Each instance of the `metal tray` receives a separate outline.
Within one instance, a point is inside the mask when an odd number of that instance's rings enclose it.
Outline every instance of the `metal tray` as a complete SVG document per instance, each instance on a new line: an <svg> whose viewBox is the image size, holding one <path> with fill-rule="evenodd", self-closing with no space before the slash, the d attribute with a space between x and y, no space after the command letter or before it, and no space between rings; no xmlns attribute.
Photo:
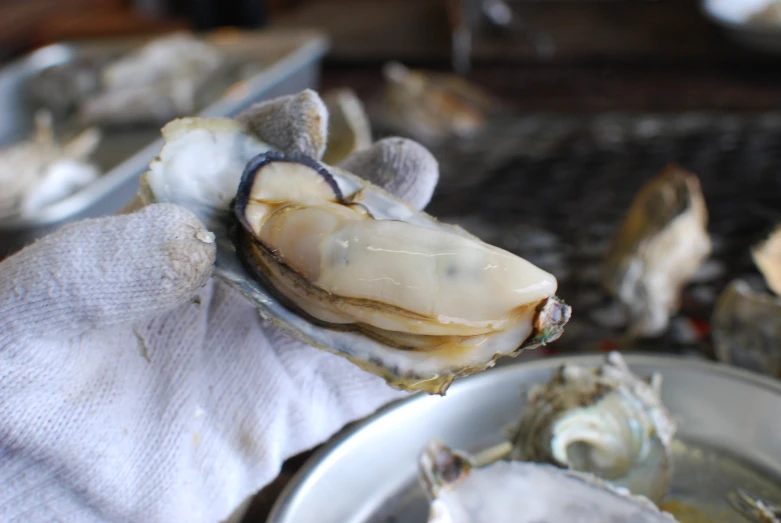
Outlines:
<svg viewBox="0 0 781 523"><path fill-rule="evenodd" d="M163 145L157 126L137 127L104 129L104 138L94 158L105 173L97 181L79 192L48 207L34 217L0 222L0 260L35 239L46 234L68 222L80 219L116 213L128 204L137 192L139 177ZM295 31L267 30L259 32L221 31L201 36L223 50L228 57L263 66L259 73L233 84L214 101L197 114L204 116L233 116L256 102L318 86L321 59L328 49L330 41L322 34L315 31L296 29ZM33 111L24 95L25 83L31 77L49 67L85 57L129 51L149 40L134 38L62 43L41 48L0 70L0 145L6 145L28 137L32 129Z"/></svg>
<svg viewBox="0 0 781 523"><path fill-rule="evenodd" d="M456 382L444 397L419 395L390 406L334 439L311 458L281 494L270 515L267 523L425 523L429 506L417 482L417 456L426 442L437 437L453 447L475 452L502 441L503 430L518 417L523 406L522 388L548 380L554 369L564 361L593 366L602 361L601 355L557 357L522 363L510 363ZM724 365L683 358L628 354L624 356L634 372L644 375L657 371L663 374L663 399L680 423L676 446L676 472L665 507L677 514L683 523L706 522L746 523L730 506L725 496L735 488L741 487L777 504L781 499L781 387L777 381ZM682 516L675 508L688 507L701 511L698 518Z"/></svg>

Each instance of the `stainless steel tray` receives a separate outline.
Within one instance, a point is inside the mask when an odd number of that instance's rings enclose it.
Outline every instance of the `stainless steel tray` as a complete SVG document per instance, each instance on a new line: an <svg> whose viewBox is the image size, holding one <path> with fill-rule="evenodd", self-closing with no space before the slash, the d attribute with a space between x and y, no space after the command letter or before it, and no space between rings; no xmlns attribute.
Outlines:
<svg viewBox="0 0 781 523"><path fill-rule="evenodd" d="M162 144L159 127L136 127L104 129L104 138L94 158L105 173L100 179L80 192L49 207L34 217L0 222L0 259L33 240L48 233L69 221L115 213L127 205L136 194L139 177L159 151ZM329 40L319 31L297 30L266 30L259 32L221 31L201 36L220 48L230 58L262 66L259 73L231 85L213 102L198 113L202 116L233 116L255 102L318 86L321 59L329 47ZM129 51L144 43L147 39L132 38L62 43L41 48L0 70L0 145L9 144L28 137L32 129L33 111L25 95L26 80L49 67L70 62L82 57L91 57Z"/></svg>
<svg viewBox="0 0 781 523"><path fill-rule="evenodd" d="M269 517L268 523L425 523L429 506L417 482L416 458L425 443L435 437L454 447L476 452L502 440L503 431L519 414L523 406L522 388L547 380L555 368L565 361L596 366L603 357L590 355L547 359L504 365L454 383L445 397L418 395L388 407L339 436L313 456L282 493ZM746 523L744 519L731 509L725 497L733 489L741 487L777 504L781 499L781 388L780 382L719 364L689 359L630 354L624 355L632 370L643 375L659 370L663 376L663 399L680 423L676 447L676 472L666 506L685 523L712 521ZM676 507L699 508L699 517L681 516Z"/></svg>

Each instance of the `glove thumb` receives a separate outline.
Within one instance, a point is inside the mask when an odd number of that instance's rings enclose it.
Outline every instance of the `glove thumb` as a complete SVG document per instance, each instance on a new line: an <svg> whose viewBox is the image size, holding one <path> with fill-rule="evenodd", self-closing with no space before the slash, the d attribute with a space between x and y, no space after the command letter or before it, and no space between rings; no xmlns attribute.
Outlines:
<svg viewBox="0 0 781 523"><path fill-rule="evenodd" d="M181 207L170 204L158 204L146 207L136 213L87 220L66 226L52 234L41 239L0 263L0 345L13 338L76 335L89 329L136 321L169 309L193 297L208 282L215 257L215 247L212 236L193 214Z"/></svg>

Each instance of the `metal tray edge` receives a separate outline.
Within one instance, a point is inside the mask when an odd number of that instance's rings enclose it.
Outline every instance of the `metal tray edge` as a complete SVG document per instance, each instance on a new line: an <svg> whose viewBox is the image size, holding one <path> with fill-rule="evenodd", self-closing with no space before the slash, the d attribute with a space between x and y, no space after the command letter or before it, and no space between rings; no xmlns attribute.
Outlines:
<svg viewBox="0 0 781 523"><path fill-rule="evenodd" d="M33 217L16 219L0 222L0 230L8 232L25 229L50 227L84 211L92 204L100 200L133 176L143 173L162 146L162 137L142 149L103 175L94 183L87 188L46 208ZM271 88L283 80L289 75L309 63L322 58L330 47L330 40L323 32L301 29L311 36L309 40L253 77L242 82L246 87L245 91L247 95L233 100L230 90L197 114L202 117L222 117L234 115L252 104L248 99L250 93L257 93ZM29 56L11 63L8 67L20 67L25 60L35 60L37 56L45 56L64 44L52 44L32 52Z"/></svg>

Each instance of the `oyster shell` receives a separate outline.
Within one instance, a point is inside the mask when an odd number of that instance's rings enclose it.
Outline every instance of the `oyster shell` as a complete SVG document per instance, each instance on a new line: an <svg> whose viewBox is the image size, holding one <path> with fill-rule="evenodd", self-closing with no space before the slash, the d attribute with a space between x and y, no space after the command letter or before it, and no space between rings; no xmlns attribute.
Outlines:
<svg viewBox="0 0 781 523"><path fill-rule="evenodd" d="M427 144L434 144L451 137L461 138L473 136L484 129L489 116L499 105L488 95L459 76L432 73L410 69L397 62L390 62L383 69L385 85L373 112L379 126Z"/></svg>
<svg viewBox="0 0 781 523"><path fill-rule="evenodd" d="M545 462L583 472L592 473L614 484L659 502L665 494L672 472L672 442L677 426L660 399L661 375L655 374L643 381L633 374L617 351L606 355L604 364L592 369L569 364L562 365L548 383L529 389L527 403L512 438L514 445L512 458L526 461Z"/></svg>
<svg viewBox="0 0 781 523"><path fill-rule="evenodd" d="M737 279L730 282L717 300L712 317L712 339L716 358L722 362L776 377L781 377L781 303L781 298L770 293L754 290L743 280Z"/></svg>
<svg viewBox="0 0 781 523"><path fill-rule="evenodd" d="M457 227L443 224L368 182L342 170L305 157L281 155L248 133L238 121L227 119L184 118L163 127L165 145L142 179L143 202L168 201L190 208L217 237L216 274L245 294L259 309L263 315L302 341L345 357L399 389L443 394L454 378L491 367L497 359L558 339L570 315L570 308L555 296L556 278L521 259L486 244Z"/></svg>
<svg viewBox="0 0 781 523"><path fill-rule="evenodd" d="M775 294L781 295L781 227L778 227L769 235L767 239L752 249L752 257L757 267L763 275L768 286Z"/></svg>
<svg viewBox="0 0 781 523"><path fill-rule="evenodd" d="M591 475L566 470L547 464L512 461L498 461L482 466L465 453L452 450L439 441L432 441L422 452L419 460L420 480L430 500L429 523L534 523L578 521L584 523L624 522L629 523L676 522L672 515L661 511L647 498L632 495Z"/></svg>
<svg viewBox="0 0 781 523"><path fill-rule="evenodd" d="M79 105L78 114L81 121L91 124L121 124L155 122L164 122L177 116L192 114L207 99L229 82L226 69L232 66L217 47L186 32L181 32L154 39L136 51L106 65L100 72L100 90L85 98Z"/></svg>
<svg viewBox="0 0 781 523"><path fill-rule="evenodd" d="M323 158L324 162L331 165L336 165L355 152L370 147L372 143L372 136L370 123L361 101L353 90L346 88L332 90L324 94L323 99L329 112L328 131L328 143Z"/></svg>
<svg viewBox="0 0 781 523"><path fill-rule="evenodd" d="M223 54L217 46L188 32L183 31L152 39L133 52L121 53L109 50L96 56L86 57L75 62L53 66L30 78L27 84L28 96L33 104L51 111L58 119L76 118L80 124L92 125L161 124L177 116L189 115L216 97L240 76L241 67L237 61Z"/></svg>
<svg viewBox="0 0 781 523"><path fill-rule="evenodd" d="M681 292L711 253L712 245L707 229L708 214L698 178L693 174L672 163L649 181L638 193L608 251L603 274L603 287L625 305L629 313L629 336L634 337L652 337L662 334L669 325L669 319L679 309Z"/></svg>
<svg viewBox="0 0 781 523"><path fill-rule="evenodd" d="M35 135L30 139L13 145L0 150L0 218L19 215L30 216L45 207L69 195L92 182L100 175L100 171L89 159L97 147L101 139L101 133L95 128L86 129L68 141L59 142L54 138L52 115L47 111L38 111L35 118Z"/></svg>

